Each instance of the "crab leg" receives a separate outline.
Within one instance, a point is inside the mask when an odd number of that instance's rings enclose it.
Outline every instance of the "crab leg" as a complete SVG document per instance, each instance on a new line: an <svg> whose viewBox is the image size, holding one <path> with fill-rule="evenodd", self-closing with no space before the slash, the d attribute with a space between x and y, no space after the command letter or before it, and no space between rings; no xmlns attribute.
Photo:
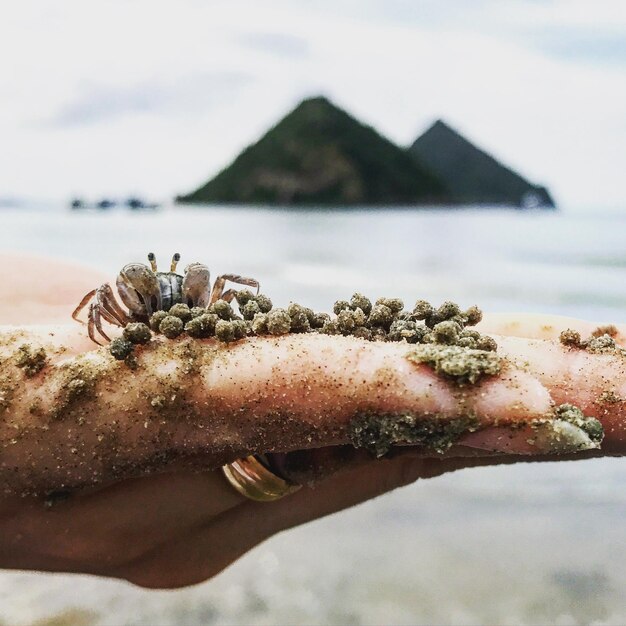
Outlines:
<svg viewBox="0 0 626 626"><path fill-rule="evenodd" d="M87 325L88 335L91 340L98 345L103 345L96 339L94 330L95 328L95 320L94 318L96 305L92 303L89 309Z"/></svg>
<svg viewBox="0 0 626 626"><path fill-rule="evenodd" d="M107 342L111 340L102 328L102 318L111 324L123 327L128 323L129 318L117 302L109 284L105 283L100 287L87 293L83 298L72 314L72 318L80 323L86 324L78 318L79 313L83 310L91 298L95 297L95 302L90 305L87 323L89 336L97 345L103 345L95 338L95 331L96 329Z"/></svg>
<svg viewBox="0 0 626 626"><path fill-rule="evenodd" d="M111 338L107 335L102 326L102 318L109 323L118 326L123 327L128 323L129 319L117 302L109 284L105 283L99 288L88 293L83 299L75 311L72 317L78 321L77 316L78 312L84 307L89 299L95 295L95 302L90 305L88 317L88 334L91 340L97 344L102 345L96 338L95 333L95 329L109 343Z"/></svg>
<svg viewBox="0 0 626 626"><path fill-rule="evenodd" d="M253 278L248 278L233 274L225 274L217 277L213 286L209 303L212 304L218 300L223 299L228 295L231 301L235 294L234 290L228 290L224 295L223 293L224 287L227 280L241 285L250 286L256 288L258 294L260 286L259 282Z"/></svg>
<svg viewBox="0 0 626 626"><path fill-rule="evenodd" d="M82 320L80 320L78 316L80 312L84 309L91 298L96 294L97 290L95 289L87 293L82 299L78 305L75 309L72 314L72 318L82 324L87 323Z"/></svg>
<svg viewBox="0 0 626 626"><path fill-rule="evenodd" d="M94 316L96 328L102 337L108 342L110 342L110 338L104 331L102 327L102 308L96 308L95 311L95 316Z"/></svg>
<svg viewBox="0 0 626 626"><path fill-rule="evenodd" d="M101 310L98 304L94 303L90 305L88 324L88 334L91 340L98 345L100 346L104 345L96 339L94 329L98 330L101 336L108 342L110 342L110 338L106 334L102 328L100 312Z"/></svg>
<svg viewBox="0 0 626 626"><path fill-rule="evenodd" d="M115 325L120 326L119 320L109 311L106 305L102 302L96 301L95 306L98 310L99 315L106 321L111 324Z"/></svg>
<svg viewBox="0 0 626 626"><path fill-rule="evenodd" d="M97 291L96 296L98 301L102 306L112 317L112 319L106 318L109 322L120 326L124 326L131 320L118 303L115 297L112 289L108 283L104 283Z"/></svg>
<svg viewBox="0 0 626 626"><path fill-rule="evenodd" d="M96 302L91 305L90 310L90 316L88 328L89 335L92 340L99 345L103 345L94 338L94 327L107 342L110 342L110 339L103 329L102 324L102 317L108 322L115 325L121 325L115 316L108 311L106 303L103 300L102 293L105 286L101 286L96 292Z"/></svg>
<svg viewBox="0 0 626 626"><path fill-rule="evenodd" d="M237 290L233 289L229 289L226 291L218 298L216 299L221 299L227 302L232 302L235 297L237 293Z"/></svg>

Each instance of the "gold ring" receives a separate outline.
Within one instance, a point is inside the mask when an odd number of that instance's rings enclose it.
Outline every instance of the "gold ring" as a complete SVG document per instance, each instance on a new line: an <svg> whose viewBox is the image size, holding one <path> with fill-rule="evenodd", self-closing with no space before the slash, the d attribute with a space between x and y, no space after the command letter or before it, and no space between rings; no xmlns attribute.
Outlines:
<svg viewBox="0 0 626 626"><path fill-rule="evenodd" d="M270 463L264 457L255 455L239 459L222 467L222 471L230 484L242 495L250 499L261 502L275 501L300 489L301 485L292 483L279 476L270 470Z"/></svg>

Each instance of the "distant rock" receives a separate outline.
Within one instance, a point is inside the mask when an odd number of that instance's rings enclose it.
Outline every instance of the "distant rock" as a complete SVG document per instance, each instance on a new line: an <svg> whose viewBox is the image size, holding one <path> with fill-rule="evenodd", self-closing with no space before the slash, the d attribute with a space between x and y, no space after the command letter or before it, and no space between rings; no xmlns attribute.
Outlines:
<svg viewBox="0 0 626 626"><path fill-rule="evenodd" d="M545 187L534 185L474 145L439 119L423 134L414 143L408 150L417 158L420 164L427 167L442 180L452 195L454 203L463 204L499 204L511 205L521 208L556 208L553 199Z"/></svg>
<svg viewBox="0 0 626 626"><path fill-rule="evenodd" d="M113 208L117 205L117 202L111 199L107 198L102 199L96 203L96 208L103 210L107 210Z"/></svg>
<svg viewBox="0 0 626 626"><path fill-rule="evenodd" d="M440 203L448 198L443 184L411 155L324 98L318 97L305 100L253 145L244 150L227 168L195 191L177 198L178 203L227 203L336 206L341 205L402 205Z"/></svg>
<svg viewBox="0 0 626 626"><path fill-rule="evenodd" d="M158 204L154 203L147 202L139 197L133 196L129 196L125 201L125 206L130 209L135 211L148 210L152 210L158 208Z"/></svg>
<svg viewBox="0 0 626 626"><path fill-rule="evenodd" d="M6 196L0 196L0 208L19 208L23 207L26 203L26 201L22 199L16 197Z"/></svg>

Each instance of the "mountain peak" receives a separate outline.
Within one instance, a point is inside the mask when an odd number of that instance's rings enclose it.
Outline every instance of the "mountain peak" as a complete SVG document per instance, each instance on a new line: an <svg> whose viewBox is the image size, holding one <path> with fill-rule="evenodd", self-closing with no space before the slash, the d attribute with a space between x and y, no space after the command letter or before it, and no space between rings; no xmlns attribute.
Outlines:
<svg viewBox="0 0 626 626"><path fill-rule="evenodd" d="M473 148L478 149L472 144L456 129L442 119L437 119L418 139L415 143L426 136L432 136L437 138L437 141L449 139L448 140L462 141L464 144L472 145Z"/></svg>
<svg viewBox="0 0 626 626"><path fill-rule="evenodd" d="M457 134L443 119L438 119L431 125L430 129L445 129L456 133Z"/></svg>
<svg viewBox="0 0 626 626"><path fill-rule="evenodd" d="M554 203L547 189L531 183L509 168L499 162L491 155L476 146L441 119L437 119L408 149L416 158L442 180L452 195L455 202L463 204L503 204L524 207L535 207L554 208Z"/></svg>
<svg viewBox="0 0 626 626"><path fill-rule="evenodd" d="M326 96L322 95L318 95L316 96L311 96L302 100L297 106L294 110L297 110L304 107L316 106L325 107L333 109L338 109Z"/></svg>

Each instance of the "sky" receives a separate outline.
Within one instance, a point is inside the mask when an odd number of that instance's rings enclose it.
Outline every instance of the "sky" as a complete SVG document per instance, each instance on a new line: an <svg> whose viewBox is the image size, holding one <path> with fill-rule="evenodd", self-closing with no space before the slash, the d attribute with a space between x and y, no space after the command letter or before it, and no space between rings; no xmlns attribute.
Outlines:
<svg viewBox="0 0 626 626"><path fill-rule="evenodd" d="M533 182L547 184L560 206L587 209L626 209L626 3L622 0L295 0L22 0L4 5L0 19L0 196L65 200L77 194L89 199L138 193L150 199L165 199L194 189L220 170L304 97L323 94L400 145L408 145L436 119L441 118Z"/></svg>

